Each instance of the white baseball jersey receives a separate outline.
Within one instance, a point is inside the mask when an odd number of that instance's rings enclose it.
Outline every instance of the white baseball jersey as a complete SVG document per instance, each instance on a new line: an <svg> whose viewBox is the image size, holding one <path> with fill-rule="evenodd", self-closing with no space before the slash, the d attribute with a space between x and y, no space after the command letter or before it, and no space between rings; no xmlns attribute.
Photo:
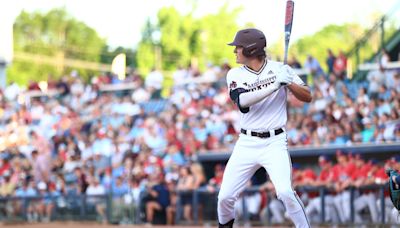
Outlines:
<svg viewBox="0 0 400 228"><path fill-rule="evenodd" d="M274 185L277 196L283 203L289 216L297 228L310 227L303 205L298 196L292 188L291 177L291 163L290 156L287 149L287 143L286 132L280 130L280 133L270 135L266 137L262 137L251 134L241 134L237 141L224 171L223 181L218 196L218 219L220 224L226 224L235 218L234 209L235 203L238 198L245 188L248 181L260 167L264 167ZM264 132L274 130L285 127L287 119L287 91L285 87L281 87L259 102L254 104L247 108L241 107L238 105L241 113L240 124L241 128L257 132ZM265 61L261 69L257 72L245 66L231 69L228 73L227 78L227 83L230 90L230 97L236 104L240 104L240 94L245 93L250 93L261 90L266 89L270 86L277 88L273 83L277 83L277 76L282 63L271 61ZM305 83L295 74L293 83L302 85Z"/></svg>
<svg viewBox="0 0 400 228"><path fill-rule="evenodd" d="M287 92L284 86L282 87L267 97L265 99L250 107L248 112L246 113L241 112L240 125L243 129L261 132L281 128L285 126L287 121ZM240 88L244 89L249 92L262 89L267 87L276 81L276 75L283 63L269 60L264 62L264 64L259 71L255 71L244 65L244 66L233 68L227 73L227 84L230 91ZM305 84L298 75L295 75L293 82L300 85L304 85Z"/></svg>

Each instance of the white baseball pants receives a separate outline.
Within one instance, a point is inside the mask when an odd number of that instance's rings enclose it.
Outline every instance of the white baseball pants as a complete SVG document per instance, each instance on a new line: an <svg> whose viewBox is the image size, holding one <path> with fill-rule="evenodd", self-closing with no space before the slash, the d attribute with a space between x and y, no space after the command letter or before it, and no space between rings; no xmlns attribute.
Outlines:
<svg viewBox="0 0 400 228"><path fill-rule="evenodd" d="M292 188L291 177L291 162L287 147L286 131L281 134L267 138L262 138L241 134L234 148L224 172L223 181L218 197L218 215L219 223L224 224L235 218L235 202L238 198L240 193L244 190L248 181L260 167L264 167L268 173L276 190L277 196L283 203L289 216L294 223L296 227L310 227L309 223L306 216L302 202Z"/></svg>

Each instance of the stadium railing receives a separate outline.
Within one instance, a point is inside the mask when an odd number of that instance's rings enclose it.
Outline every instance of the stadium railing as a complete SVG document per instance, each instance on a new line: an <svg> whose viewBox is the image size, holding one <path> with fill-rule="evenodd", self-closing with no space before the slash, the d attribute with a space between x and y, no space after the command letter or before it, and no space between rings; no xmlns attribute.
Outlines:
<svg viewBox="0 0 400 228"><path fill-rule="evenodd" d="M39 205L48 205L53 204L52 214L49 220L79 220L83 221L90 220L99 220L96 210L96 205L104 205L106 219L110 222L111 210L111 202L109 199L109 195L96 195L88 196L84 194L78 195L64 195L46 196L8 197L0 197L0 221L10 222L21 221L30 221L28 210L31 210L33 219L37 222L44 218L37 217L39 213L37 209Z"/></svg>
<svg viewBox="0 0 400 228"><path fill-rule="evenodd" d="M205 188L201 188L190 192L191 191L178 192L178 201L176 217L176 223L179 224L182 220L182 207L180 199L183 194L192 194L192 203L193 221L195 224L199 224L199 204L203 204L205 203L210 204L216 208L218 191L210 192ZM389 224L386 220L385 192L388 187L387 184L372 184L374 185L363 186L358 188L354 187L349 187L350 195L350 208L351 218L347 225L355 224L355 215L354 202L357 191L362 191L369 190L377 193L377 199L379 199L379 224ZM319 225L328 224L325 220L326 209L325 196L329 193L335 193L334 189L323 186L316 187L314 186L302 186L296 188L296 192L305 193L318 192L321 199L321 205L322 211L320 215ZM237 220L239 223L248 224L250 223L250 218L245 200L242 200L242 206L243 216ZM248 193L260 192L259 186L253 186L245 190L243 195L244 199ZM267 213L267 218L260 218L259 223L263 225L272 225L271 218ZM216 214L206 216L204 213L203 216L216 219ZM274 197L271 193L267 192L268 196L270 199ZM208 199L203 197L205 196L209 197ZM266 221L266 224L265 224L261 221Z"/></svg>
<svg viewBox="0 0 400 228"><path fill-rule="evenodd" d="M48 200L55 205L53 209L52 221L67 220L90 221L95 221L113 223L120 223L121 219L112 218L116 206L112 201L112 194L91 196L83 195L77 195L71 196L63 195L52 197L0 197L0 221L4 222L23 221L28 221L28 207L31 205L36 205L44 200ZM190 194L192 210L193 224L199 225L199 213L202 213L203 222L215 223L217 220L217 202L218 188L214 191L209 191L206 187L202 187L193 191L177 191L178 198L176 207L175 224L186 224L182 219L183 206L181 198L185 194ZM348 188L350 191L351 219L348 225L354 224L354 202L357 190L369 190L374 192L379 200L379 224L375 225L389 224L386 220L385 190L388 188L387 184L375 184L358 188L352 187ZM321 198L321 205L322 211L320 215L319 225L329 224L325 220L325 196L330 193L334 193L334 189L323 186L316 187L312 186L300 186L295 189L298 193L303 194L317 192ZM251 219L247 209L246 201L244 199L241 206L243 213L241 217L237 219L239 223L249 224ZM138 211L135 211L129 221L130 224L140 224L145 222ZM246 198L248 194L260 192L259 186L253 186L248 188L244 192L243 197ZM106 213L106 218L100 218L96 210L96 205L103 205ZM266 218L262 218L255 224L264 225L271 225L271 218L266 213ZM266 192L269 199L276 197L270 192ZM20 205L20 211L17 210L17 205Z"/></svg>

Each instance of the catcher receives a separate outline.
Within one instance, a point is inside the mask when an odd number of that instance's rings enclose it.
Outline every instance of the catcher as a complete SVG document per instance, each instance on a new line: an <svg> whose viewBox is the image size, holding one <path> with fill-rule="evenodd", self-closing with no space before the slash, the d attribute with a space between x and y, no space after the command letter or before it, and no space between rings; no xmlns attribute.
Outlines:
<svg viewBox="0 0 400 228"><path fill-rule="evenodd" d="M390 197L392 202L394 206L398 211L400 214L400 173L392 169L388 169L387 172L388 177L389 175L389 187Z"/></svg>

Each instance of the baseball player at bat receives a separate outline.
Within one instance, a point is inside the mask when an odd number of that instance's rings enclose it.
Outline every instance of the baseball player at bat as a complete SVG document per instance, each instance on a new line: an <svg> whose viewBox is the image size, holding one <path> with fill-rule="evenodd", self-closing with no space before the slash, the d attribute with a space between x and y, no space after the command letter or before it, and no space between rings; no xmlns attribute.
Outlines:
<svg viewBox="0 0 400 228"><path fill-rule="evenodd" d="M266 39L262 31L252 28L238 31L233 41L227 45L235 46L236 62L243 65L230 70L227 75L227 83L232 101L236 104L241 113L240 123L241 133L228 162L225 170L221 187L218 197L218 211L219 227L232 227L235 219L234 209L235 202L245 187L247 182L260 167L265 167L275 188L277 196L284 204L287 212L296 227L310 227L303 205L292 187L291 175L292 171L290 157L287 147L287 138L285 128L287 120L287 94L289 89L298 100L305 102L310 102L312 98L309 89L300 78L289 66L279 62L267 60L265 51L266 45Z"/></svg>

